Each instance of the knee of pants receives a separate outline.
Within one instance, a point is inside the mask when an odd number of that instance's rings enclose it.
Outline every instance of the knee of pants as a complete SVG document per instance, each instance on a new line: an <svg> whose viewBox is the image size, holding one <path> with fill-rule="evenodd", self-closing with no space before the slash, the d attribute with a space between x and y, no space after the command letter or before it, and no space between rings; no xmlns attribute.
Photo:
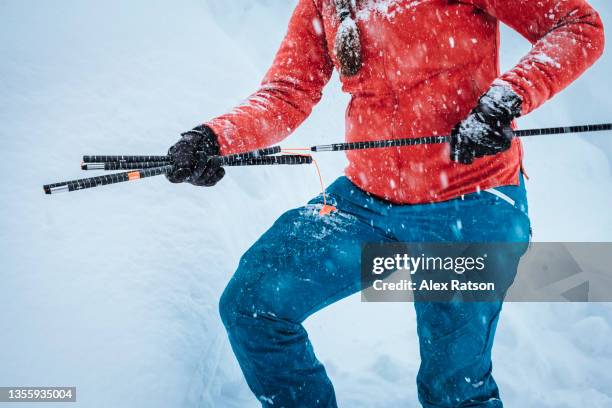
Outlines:
<svg viewBox="0 0 612 408"><path fill-rule="evenodd" d="M219 301L219 312L223 323L229 336L237 343L249 342L251 338L269 338L294 337L298 334L303 335L304 330L301 324L290 317L286 317L281 311L279 299L268 290L257 285L253 287L241 287L237 281L232 280L225 289Z"/></svg>
<svg viewBox="0 0 612 408"><path fill-rule="evenodd" d="M224 325L229 331L229 328L235 325L238 313L246 312L246 306L241 303L244 297L244 292L246 289L246 282L243 276L248 276L244 266L246 253L241 259L238 268L226 286L219 300L219 314Z"/></svg>
<svg viewBox="0 0 612 408"><path fill-rule="evenodd" d="M223 323L226 328L230 328L236 320L236 313L238 313L238 309L236 306L238 298L235 292L231 287L231 282L226 287L223 292L220 298L218 307L220 316Z"/></svg>
<svg viewBox="0 0 612 408"><path fill-rule="evenodd" d="M280 306L278 302L280 297L277 293L273 293L273 289L270 284L270 279L264 279L264 274L271 273L270 263L263 263L252 248L242 257L238 268L222 294L219 303L219 312L226 329L234 328L244 322L244 318L268 317L274 319L279 313Z"/></svg>

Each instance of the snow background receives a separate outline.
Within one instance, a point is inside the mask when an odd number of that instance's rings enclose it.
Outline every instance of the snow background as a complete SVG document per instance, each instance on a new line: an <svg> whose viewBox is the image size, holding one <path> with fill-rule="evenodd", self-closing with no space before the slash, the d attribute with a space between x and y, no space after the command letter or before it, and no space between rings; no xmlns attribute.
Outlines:
<svg viewBox="0 0 612 408"><path fill-rule="evenodd" d="M179 133L234 106L256 88L282 37L295 0L76 1L0 0L0 130L2 149L0 195L0 385L77 385L78 402L69 407L258 407L243 380L218 317L217 301L242 252L285 210L300 205L318 192L318 181L312 167L233 169L214 190L172 185L161 178L50 197L42 194L41 184L83 176L78 166L82 154L163 154ZM495 374L508 407L612 407L612 307L608 304L506 304L494 351ZM411 304L361 304L358 294L324 310L306 322L316 350L335 383L339 404L345 407L416 407L415 377L419 362L414 312ZM537 241L612 241L612 137L608 134L535 138L525 142L532 221ZM594 68L554 100L519 122L522 127L609 122L612 105L609 95L612 54L607 52ZM341 140L347 95L342 95L335 75L314 114L284 145L309 145ZM529 44L508 29L503 29L503 68L508 68L529 50ZM346 162L342 155L320 155L319 159L327 184L340 175ZM612 22L612 5L607 0L591 0L607 24Z"/></svg>

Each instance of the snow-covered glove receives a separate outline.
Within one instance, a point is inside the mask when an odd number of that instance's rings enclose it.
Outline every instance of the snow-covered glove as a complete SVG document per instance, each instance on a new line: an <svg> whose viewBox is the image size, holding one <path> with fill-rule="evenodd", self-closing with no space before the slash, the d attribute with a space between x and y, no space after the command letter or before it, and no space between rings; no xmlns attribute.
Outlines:
<svg viewBox="0 0 612 408"><path fill-rule="evenodd" d="M168 150L168 155L174 167L172 171L166 175L167 179L173 183L180 183L186 181L197 186L213 186L225 175L225 171L218 163L214 163L208 160L208 157L219 154L220 150L219 144L213 131L208 127L204 125L200 125L192 130L181 134L181 139ZM203 152L207 157L199 157L198 152Z"/></svg>
<svg viewBox="0 0 612 408"><path fill-rule="evenodd" d="M497 154L510 148L512 139L514 135L510 125L512 120L520 116L521 111L522 99L508 86L497 85L490 88L488 92L479 99L478 104L466 118L455 126L451 133L450 146L450 152L451 160L464 164L471 164L475 158Z"/></svg>

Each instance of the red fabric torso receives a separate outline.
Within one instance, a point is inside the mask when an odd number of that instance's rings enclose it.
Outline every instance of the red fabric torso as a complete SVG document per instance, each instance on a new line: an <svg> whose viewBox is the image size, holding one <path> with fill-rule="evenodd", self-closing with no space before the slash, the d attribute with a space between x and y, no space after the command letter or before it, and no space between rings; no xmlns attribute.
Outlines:
<svg viewBox="0 0 612 408"><path fill-rule="evenodd" d="M453 126L467 115L482 94L498 79L507 83L523 98L523 114L528 113L566 86L595 61L603 49L603 30L597 13L583 0L552 1L496 0L451 1L444 0L358 0L354 17L360 32L363 66L357 75L341 78L343 90L351 94L351 100L346 112L346 141L361 141L449 134ZM206 123L218 135L223 155L246 151L277 143L293 131L310 113L337 62L333 53L333 44L339 24L332 0L300 0L289 24L288 32L259 90L231 112ZM458 164L449 160L449 145L432 145L352 151L347 152L349 163L345 174L358 186L375 195L393 202L412 204L443 201L465 194L501 185L517 184L522 155L520 140L515 139L510 149L503 153L478 159L471 165ZM534 49L512 70L500 77L498 59L500 19L515 28L534 44Z"/></svg>

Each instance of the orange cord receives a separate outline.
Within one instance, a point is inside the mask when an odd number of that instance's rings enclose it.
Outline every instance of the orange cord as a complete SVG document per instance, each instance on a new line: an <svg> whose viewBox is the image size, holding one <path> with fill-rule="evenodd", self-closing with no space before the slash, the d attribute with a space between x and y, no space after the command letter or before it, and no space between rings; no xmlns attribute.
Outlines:
<svg viewBox="0 0 612 408"><path fill-rule="evenodd" d="M308 152L313 151L309 148L305 148L306 147L302 148L285 148L281 149L281 152L286 151L288 152L293 151L304 151Z"/></svg>
<svg viewBox="0 0 612 408"><path fill-rule="evenodd" d="M325 186L320 169L316 160L311 154L301 154L302 156L311 157L313 163L314 163L319 180L323 197L323 205L319 212L320 215L323 216L332 215L330 214L338 209L331 205L327 205L327 197L325 189ZM296 154L292 151L310 151L310 149L300 148L294 148L292 149L281 149L281 153L292 154Z"/></svg>

